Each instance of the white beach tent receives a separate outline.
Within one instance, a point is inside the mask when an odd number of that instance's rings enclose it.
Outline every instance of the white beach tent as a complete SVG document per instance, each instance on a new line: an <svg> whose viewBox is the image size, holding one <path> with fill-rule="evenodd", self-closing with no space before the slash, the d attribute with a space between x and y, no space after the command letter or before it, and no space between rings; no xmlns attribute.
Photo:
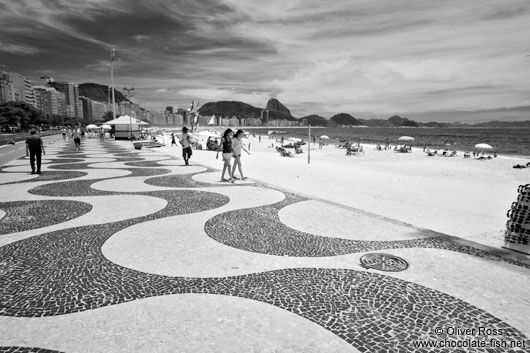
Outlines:
<svg viewBox="0 0 530 353"><path fill-rule="evenodd" d="M126 125L130 124L137 125L149 125L148 123L144 122L139 119L131 117L127 115L123 115L115 119L105 122L105 124L110 125Z"/></svg>
<svg viewBox="0 0 530 353"><path fill-rule="evenodd" d="M150 125L149 124L136 118L131 117L127 115L123 115L118 118L110 121L105 122L106 125L114 125L115 129L115 139L129 139L131 134L135 135L139 135L140 130L140 126Z"/></svg>
<svg viewBox="0 0 530 353"><path fill-rule="evenodd" d="M216 121L215 114L213 114L208 124L209 125L215 125L216 123Z"/></svg>

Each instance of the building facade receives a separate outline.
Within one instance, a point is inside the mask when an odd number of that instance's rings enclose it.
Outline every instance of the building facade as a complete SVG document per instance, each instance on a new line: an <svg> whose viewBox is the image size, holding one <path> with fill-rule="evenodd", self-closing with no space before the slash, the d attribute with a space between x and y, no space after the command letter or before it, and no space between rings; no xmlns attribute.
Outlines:
<svg viewBox="0 0 530 353"><path fill-rule="evenodd" d="M58 91L64 93L66 109L65 110L65 115L71 117L75 117L79 119L83 119L83 110L82 105L79 99L79 89L78 85L74 83L64 82L59 82L49 81L48 85L55 88Z"/></svg>
<svg viewBox="0 0 530 353"><path fill-rule="evenodd" d="M112 105L110 104L93 100L87 97L81 96L80 98L80 102L82 106L83 116L83 122L87 123L89 122L100 123L104 123L104 116L108 111L112 111Z"/></svg>
<svg viewBox="0 0 530 353"><path fill-rule="evenodd" d="M3 72L1 80L2 100L7 102L10 101L23 101L35 107L36 106L34 92L30 80L26 79L23 75L15 72Z"/></svg>

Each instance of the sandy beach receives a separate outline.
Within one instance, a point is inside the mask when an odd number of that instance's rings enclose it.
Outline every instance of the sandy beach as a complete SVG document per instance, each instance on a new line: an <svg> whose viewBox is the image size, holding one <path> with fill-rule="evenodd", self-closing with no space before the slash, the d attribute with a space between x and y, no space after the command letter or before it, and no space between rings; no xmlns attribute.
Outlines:
<svg viewBox="0 0 530 353"><path fill-rule="evenodd" d="M399 153L392 151L377 151L373 145L363 145L365 153L353 156L346 155L345 150L330 144L320 149L318 143L310 146L310 163L308 163L308 145L303 146L303 154L294 154L293 158L281 157L274 147L281 144L263 135L260 142L258 136L251 136L246 141L250 146L251 156L243 153L242 160L245 176L262 182L316 199L409 224L494 247L502 247L507 211L516 199L518 186L530 182L530 169L513 169L514 164L526 164L529 160L521 158L502 156L489 160L464 159L461 150L456 157L427 156L421 148L414 148L411 153ZM196 163L220 170L222 166L222 159L216 160L214 151L195 150L190 164ZM181 147L170 147L169 139L160 150L175 156L180 156ZM333 215L319 215L323 222L334 220Z"/></svg>

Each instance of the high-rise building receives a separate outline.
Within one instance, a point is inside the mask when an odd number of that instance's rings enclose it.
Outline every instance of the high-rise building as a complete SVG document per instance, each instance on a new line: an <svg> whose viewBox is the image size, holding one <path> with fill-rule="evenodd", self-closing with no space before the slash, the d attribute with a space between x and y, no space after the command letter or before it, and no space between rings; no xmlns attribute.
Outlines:
<svg viewBox="0 0 530 353"><path fill-rule="evenodd" d="M40 110L44 112L45 114L49 114L48 102L47 95L47 90L48 90L52 89L50 87L38 86L32 86L35 96L35 107Z"/></svg>
<svg viewBox="0 0 530 353"><path fill-rule="evenodd" d="M82 96L80 98L81 105L82 103L83 118L85 122L93 120L92 105L92 99Z"/></svg>
<svg viewBox="0 0 530 353"><path fill-rule="evenodd" d="M40 110L45 114L49 116L58 115L65 115L66 109L64 93L58 92L55 88L43 86L33 86L32 89L35 95L35 107Z"/></svg>
<svg viewBox="0 0 530 353"><path fill-rule="evenodd" d="M83 120L86 122L93 122L100 123L104 122L104 116L107 111L112 111L112 106L107 103L95 101L89 98L83 96L79 98L82 105L83 113Z"/></svg>
<svg viewBox="0 0 530 353"><path fill-rule="evenodd" d="M27 79L22 75L15 72L8 72L4 73L2 81L2 90L4 94L4 99L9 95L7 101L23 101L32 105L35 106L35 99L33 90L31 85L31 81ZM5 82L8 85L5 88ZM10 93L7 95L5 94L6 92Z"/></svg>
<svg viewBox="0 0 530 353"><path fill-rule="evenodd" d="M65 93L60 91L56 93L57 100L58 114L62 116L67 116L66 97Z"/></svg>
<svg viewBox="0 0 530 353"><path fill-rule="evenodd" d="M72 117L83 118L83 109L81 104L79 100L79 89L78 85L74 83L64 82L57 82L49 81L48 85L55 88L58 92L63 92L65 96L66 111L66 115Z"/></svg>

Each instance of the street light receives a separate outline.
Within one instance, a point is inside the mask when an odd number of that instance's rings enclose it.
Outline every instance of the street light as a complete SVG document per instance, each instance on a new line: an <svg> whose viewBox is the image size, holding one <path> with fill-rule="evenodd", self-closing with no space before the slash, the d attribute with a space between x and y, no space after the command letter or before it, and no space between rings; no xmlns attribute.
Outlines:
<svg viewBox="0 0 530 353"><path fill-rule="evenodd" d="M131 97L131 91L135 90L134 87L127 88L127 86L124 86L123 90L128 92L128 105L129 109L130 131L130 138L132 142L133 137L132 128L132 122L130 105L131 103L130 99Z"/></svg>
<svg viewBox="0 0 530 353"><path fill-rule="evenodd" d="M111 69L111 75L112 95L112 108L113 114L112 119L116 119L115 102L114 81L113 68L113 64L116 52L116 48L112 48L110 53Z"/></svg>

